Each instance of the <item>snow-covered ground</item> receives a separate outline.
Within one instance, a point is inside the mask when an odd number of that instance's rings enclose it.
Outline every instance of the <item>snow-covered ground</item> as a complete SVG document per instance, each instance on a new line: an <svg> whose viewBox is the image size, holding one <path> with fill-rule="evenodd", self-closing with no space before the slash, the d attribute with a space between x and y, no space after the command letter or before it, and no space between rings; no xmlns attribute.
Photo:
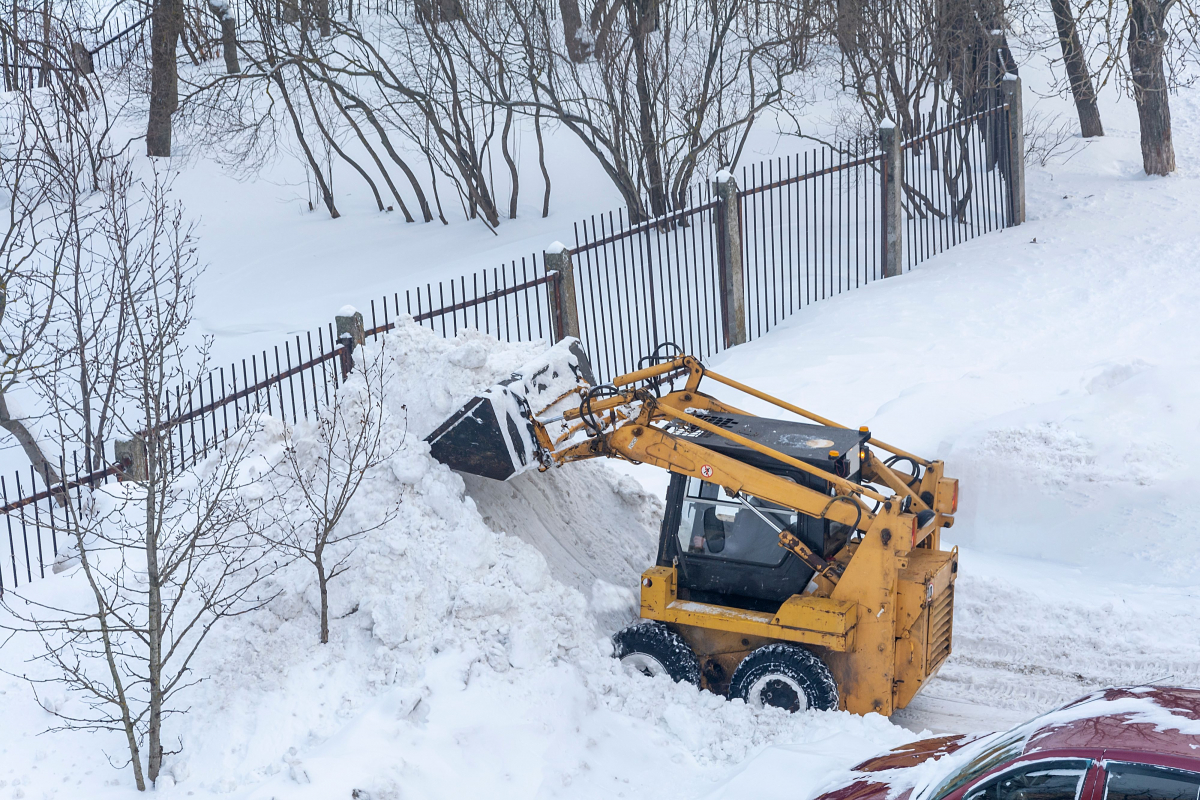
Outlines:
<svg viewBox="0 0 1200 800"><path fill-rule="evenodd" d="M607 633L632 614L637 572L649 561L662 474L632 468L632 479L588 463L498 486L466 481L432 462L415 444L455 403L510 371L534 351L468 336L450 343L409 328L389 337L393 408L407 404L410 446L367 487L363 502L401 496L401 516L359 547L355 569L334 586L334 641L317 645L312 581L299 569L279 575L280 600L219 630L196 672L209 678L192 691L189 714L171 720L167 738L184 749L168 758L162 794L181 797L368 798L707 796L808 797L857 760L930 731L1002 728L1102 685L1148 682L1200 685L1200 534L1188 508L1200 451L1200 341L1194 333L1200 180L1200 89L1171 99L1180 172L1164 180L1142 176L1133 103L1103 105L1107 135L1069 159L1029 168L1028 223L954 248L905 275L814 305L763 339L714 358L711 367L928 456L941 458L962 482L963 510L946 540L962 548L953 656L913 705L890 721L835 713L757 712L686 687L622 675L606 653ZM449 277L542 247L610 198L595 175L560 182L554 215L544 222L531 215L494 237L480 226L406 226L399 217L349 213L337 222L300 209L303 190L264 181L238 184L202 160L183 170L176 185L192 212L203 215L202 256L211 265L201 287L199 321L229 356L324 320L339 306L435 276ZM115 735L58 732L21 678L34 643L18 636L0 648L0 798L132 797L132 782ZM78 571L68 571L31 586L40 597L62 600L80 591ZM569 142L554 151L560 170L590 168ZM77 700L51 693L43 702L67 712Z"/></svg>

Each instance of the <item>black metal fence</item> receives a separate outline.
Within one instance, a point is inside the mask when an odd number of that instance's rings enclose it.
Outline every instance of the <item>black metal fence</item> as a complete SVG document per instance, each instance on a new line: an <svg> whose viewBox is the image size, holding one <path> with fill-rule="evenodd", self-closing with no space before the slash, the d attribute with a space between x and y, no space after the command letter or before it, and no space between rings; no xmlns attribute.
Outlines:
<svg viewBox="0 0 1200 800"><path fill-rule="evenodd" d="M843 147L840 152L825 147L743 169L741 201L747 328L749 338L759 337L802 307L879 278L883 267L881 248L879 167L882 157L871 142L862 140Z"/></svg>
<svg viewBox="0 0 1200 800"><path fill-rule="evenodd" d="M1010 224L1013 215L1006 177L1009 173L1009 118L1006 105L997 106L961 119L949 120L939 115L929 132L905 142L902 147L905 178L904 197L907 222L905 232L907 264L909 268L961 242Z"/></svg>
<svg viewBox="0 0 1200 800"><path fill-rule="evenodd" d="M669 341L704 359L739 341L757 338L808 305L883 277L887 272L884 173L886 157L874 140L863 139L743 167L736 209L741 295L731 299L727 276L735 273L727 261L735 257L722 244L722 220L728 212L710 187L695 191L685 209L631 226L621 214L596 217L577 225L573 258L580 335L602 381L633 369L661 343ZM927 133L900 144L904 176L901 194L903 256L890 270L893 275L965 240L1012 223L1008 105L1000 105L962 119L936 119ZM730 334L741 323L741 337Z"/></svg>
<svg viewBox="0 0 1200 800"><path fill-rule="evenodd" d="M332 324L207 373L202 380L177 387L164 401L164 421L159 427L162 466L171 474L178 474L203 460L253 416L265 414L291 424L310 418L330 402L348 368L346 347L337 340ZM444 336L453 337L461 330L476 329L506 342L561 338L562 321L554 319L548 297L559 275L546 272L536 254L506 265L373 300L365 312L366 336L374 339L394 328L396 319L404 315ZM45 576L68 544L68 504L81 511L89 491L126 477L131 463L117 463L111 446L98 464L80 451L58 457L57 474L78 476L64 481L48 473L38 474L33 469L0 479L0 512L5 518L0 533L0 593Z"/></svg>
<svg viewBox="0 0 1200 800"><path fill-rule="evenodd" d="M161 466L170 474L177 474L198 464L253 415L266 414L292 424L312 417L319 408L329 403L340 382L344 347L336 342L331 325L229 365L208 372L202 380L180 386L163 399L162 421L154 432L140 431L135 436L158 435ZM70 505L81 511L88 491L124 478L132 464L117 461L112 447L105 447L102 456L78 451L58 457L58 476L77 476L64 480L44 471L17 472L10 480L0 476L0 514L4 514L4 539L0 539L0 593L44 576L64 549Z"/></svg>
<svg viewBox="0 0 1200 800"><path fill-rule="evenodd" d="M575 247L570 250L574 270L580 336L599 380L607 380L636 368L638 360L653 351L660 342L673 341L689 353L710 354L720 349L725 325L721 307L717 223L718 202L710 188L696 189L686 210L646 222L631 224L623 213L596 216L575 225Z"/></svg>
<svg viewBox="0 0 1200 800"><path fill-rule="evenodd" d="M563 324L561 319L555 319L547 288L557 280L557 273L547 273L541 258L535 253L516 261L488 270L481 270L471 275L432 284L392 296L389 318L388 297L382 299L378 318L375 302L371 303L371 327L381 333L395 326L389 320L404 314L412 316L415 321L447 337L453 337L462 329L476 329L504 341L533 341L546 338L558 338Z"/></svg>
<svg viewBox="0 0 1200 800"><path fill-rule="evenodd" d="M370 303L367 336L378 338L405 315L445 337L472 328L505 341L559 340L570 327L566 315L572 315L599 381L633 370L662 343L671 342L704 359L738 341L757 338L803 307L885 276L885 194L881 181L886 157L867 140L746 167L736 202L706 186L693 191L684 210L632 225L622 212L594 217L575 226L575 246L567 251L576 299L573 309L564 303L564 274L547 268L545 255L534 254L488 270L380 298ZM332 399L349 364L349 353L330 325L207 374L202 381L180 387L165 401L166 421L158 427L168 470L178 472L194 466L254 415L263 413L293 424L311 417ZM1008 107L1001 106L936 126L929 133L902 144L905 266L909 268L956 243L1013 223ZM67 503L81 509L90 490L123 477L130 464L113 463L112 451L98 464L77 453L59 458L59 474L78 476L64 481L31 471L0 479L4 524L0 536L0 593L44 576L64 547ZM741 285L730 281L735 261L741 268Z"/></svg>

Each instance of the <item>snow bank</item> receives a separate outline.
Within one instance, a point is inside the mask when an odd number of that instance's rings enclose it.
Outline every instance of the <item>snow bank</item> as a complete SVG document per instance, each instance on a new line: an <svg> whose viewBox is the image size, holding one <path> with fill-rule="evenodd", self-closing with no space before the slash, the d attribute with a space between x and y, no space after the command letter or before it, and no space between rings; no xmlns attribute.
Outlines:
<svg viewBox="0 0 1200 800"><path fill-rule="evenodd" d="M319 600L311 568L297 563L278 572L266 588L279 596L261 611L228 622L214 634L195 670L204 680L187 695L190 712L170 719L168 735L181 751L166 758L166 783L190 794L237 794L250 797L348 797L357 788L360 798L457 797L474 792L496 797L617 796L650 790L701 794L727 776L728 766L781 739L796 747L837 735L850 742L831 763L841 766L912 737L883 720L832 713L789 715L774 709L760 711L667 680L627 676L612 657L608 634L635 616L637 576L650 562L660 506L636 484L598 464L578 464L501 483L464 479L430 458L424 436L468 398L539 357L545 345L510 345L468 331L449 341L404 319L391 334L358 350L358 357L382 364L386 383L385 438L396 455L363 483L343 525L372 524L399 498L396 519L358 542L350 571L331 585L332 642L317 644ZM16 780L37 782L20 755L48 720L18 681L0 687L0 709L20 721L21 734L1 745ZM132 782L89 749L74 768L57 759L54 772L90 785L116 778L123 793ZM49 595L80 587L76 569L37 585ZM269 459L281 448L285 431L268 426L260 450ZM57 752L75 748L81 734L59 733L48 744ZM351 377L342 390L349 397L361 389L361 377ZM110 754L120 753L119 739L103 740ZM79 699L55 700L67 714ZM300 425L295 439L311 435Z"/></svg>

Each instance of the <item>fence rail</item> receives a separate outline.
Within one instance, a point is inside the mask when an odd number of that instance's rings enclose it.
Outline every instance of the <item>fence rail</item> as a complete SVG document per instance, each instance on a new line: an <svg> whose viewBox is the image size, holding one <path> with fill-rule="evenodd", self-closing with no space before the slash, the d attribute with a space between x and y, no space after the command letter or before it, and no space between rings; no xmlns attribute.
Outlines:
<svg viewBox="0 0 1200 800"><path fill-rule="evenodd" d="M602 382L629 371L668 341L703 359L761 335L807 305L911 267L955 244L1001 227L1019 224L1020 159L1009 150L1020 127L1019 110L1001 104L963 119L943 120L923 135L899 144L901 192L888 191L889 153L868 139L744 167L741 190L726 172L715 185L692 190L685 207L653 220L631 223L623 212L594 216L575 225L575 246L562 252L534 254L501 266L380 298L370 303L367 337L385 335L402 315L449 338L471 328L505 341L557 340L577 331ZM177 388L166 402L166 421L158 430L167 444L167 468L177 472L198 463L253 414L267 414L295 424L331 402L349 364L350 345L337 340L332 324ZM82 509L85 491L124 477L130 465L113 454L106 463L92 464L92 455L59 458L63 479L18 473L10 483L0 476L0 499L6 527L0 530L0 593L40 577L60 554L65 502ZM885 221L897 211L906 248L890 249Z"/></svg>

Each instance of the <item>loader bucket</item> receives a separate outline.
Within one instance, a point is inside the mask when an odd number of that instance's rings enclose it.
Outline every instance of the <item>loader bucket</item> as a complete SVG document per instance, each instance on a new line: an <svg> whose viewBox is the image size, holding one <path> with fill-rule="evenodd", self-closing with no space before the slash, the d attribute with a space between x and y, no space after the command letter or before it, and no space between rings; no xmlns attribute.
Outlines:
<svg viewBox="0 0 1200 800"><path fill-rule="evenodd" d="M508 479L537 463L537 455L527 402L503 387L496 387L482 395L474 397L444 422L426 439L430 444L433 457L455 470L503 481Z"/></svg>
<svg viewBox="0 0 1200 800"><path fill-rule="evenodd" d="M540 465L543 461L531 417L547 413L566 404L578 405L578 397L573 390L590 385L593 381L590 363L576 339L565 339L549 349L537 359L523 366L509 378L473 397L435 429L426 439L431 448L431 455L454 470L502 481Z"/></svg>

